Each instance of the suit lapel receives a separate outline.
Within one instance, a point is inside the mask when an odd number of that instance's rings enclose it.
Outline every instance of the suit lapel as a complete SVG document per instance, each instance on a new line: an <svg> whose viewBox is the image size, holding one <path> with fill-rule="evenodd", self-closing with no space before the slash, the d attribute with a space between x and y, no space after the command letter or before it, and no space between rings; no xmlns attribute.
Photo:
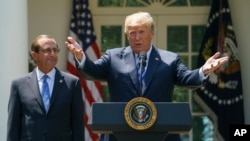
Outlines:
<svg viewBox="0 0 250 141"><path fill-rule="evenodd" d="M159 64L161 60L160 56L154 46L151 51L150 58L148 60L147 68L145 76L145 83L146 87L145 92L147 89L147 88L149 85L154 75Z"/></svg>
<svg viewBox="0 0 250 141"><path fill-rule="evenodd" d="M39 88L38 81L35 69L30 73L30 76L29 74L28 78L27 88L30 88L32 92L33 95L38 103L38 104L40 107L45 113L45 111L41 95Z"/></svg>
<svg viewBox="0 0 250 141"><path fill-rule="evenodd" d="M137 75L137 71L136 67L135 58L133 52L130 47L129 48L125 48L127 49L123 51L122 54L122 58L124 61L126 68L127 72L129 72L130 77L137 92L139 95L139 83Z"/></svg>
<svg viewBox="0 0 250 141"><path fill-rule="evenodd" d="M54 85L51 98L50 101L50 106L48 112L52 109L57 97L59 96L61 87L63 86L65 79L64 81L64 76L62 75L58 69L56 69L55 79L54 81Z"/></svg>

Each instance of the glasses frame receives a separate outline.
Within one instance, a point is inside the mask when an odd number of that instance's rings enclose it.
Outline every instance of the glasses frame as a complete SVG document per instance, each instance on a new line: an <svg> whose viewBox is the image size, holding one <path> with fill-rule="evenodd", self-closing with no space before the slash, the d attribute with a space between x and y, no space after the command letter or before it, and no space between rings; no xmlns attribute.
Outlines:
<svg viewBox="0 0 250 141"><path fill-rule="evenodd" d="M54 54L58 54L60 51L60 49L58 48L48 48L44 49L42 49L38 50L46 54L52 54L53 51Z"/></svg>

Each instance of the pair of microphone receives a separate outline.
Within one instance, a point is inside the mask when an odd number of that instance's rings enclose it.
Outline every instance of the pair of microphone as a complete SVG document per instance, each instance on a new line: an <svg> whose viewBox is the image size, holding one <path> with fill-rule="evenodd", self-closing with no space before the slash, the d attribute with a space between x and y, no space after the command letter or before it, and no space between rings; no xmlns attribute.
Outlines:
<svg viewBox="0 0 250 141"><path fill-rule="evenodd" d="M145 51L143 51L139 53L139 58L140 68L142 72L143 72L146 66L147 54Z"/></svg>
<svg viewBox="0 0 250 141"><path fill-rule="evenodd" d="M145 70L146 65L147 63L146 64L147 58L147 53L144 51L143 51L139 53L139 69L140 73L138 74L140 74L139 78L140 82L139 81L140 89L140 94L142 97L143 93L143 75L142 75Z"/></svg>

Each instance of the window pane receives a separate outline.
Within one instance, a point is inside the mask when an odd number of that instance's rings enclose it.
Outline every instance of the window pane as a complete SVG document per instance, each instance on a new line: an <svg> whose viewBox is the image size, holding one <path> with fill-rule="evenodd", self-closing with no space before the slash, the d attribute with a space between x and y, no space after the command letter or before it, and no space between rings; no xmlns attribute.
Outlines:
<svg viewBox="0 0 250 141"><path fill-rule="evenodd" d="M210 6L212 1L213 0L190 0L191 6Z"/></svg>
<svg viewBox="0 0 250 141"><path fill-rule="evenodd" d="M197 69L198 67L197 63L198 65L198 56L197 55L193 55L192 58L192 68L190 69Z"/></svg>
<svg viewBox="0 0 250 141"><path fill-rule="evenodd" d="M101 26L101 51L104 52L108 49L114 48L117 47L121 47L122 45L122 27L120 26Z"/></svg>
<svg viewBox="0 0 250 141"><path fill-rule="evenodd" d="M98 6L101 7L123 7L124 0L98 0Z"/></svg>
<svg viewBox="0 0 250 141"><path fill-rule="evenodd" d="M167 29L167 50L169 50L175 52L187 52L188 50L188 26L168 26Z"/></svg>
<svg viewBox="0 0 250 141"><path fill-rule="evenodd" d="M211 120L206 116L196 116L198 117L193 117L193 141L214 141L213 136L214 138L214 130L213 130L214 128Z"/></svg>
<svg viewBox="0 0 250 141"><path fill-rule="evenodd" d="M187 6L187 0L175 0L177 1L170 5L171 6ZM169 1L171 0L167 0Z"/></svg>
<svg viewBox="0 0 250 141"><path fill-rule="evenodd" d="M192 112L201 113L201 112L204 113L204 111L196 101L193 97L192 95Z"/></svg>
<svg viewBox="0 0 250 141"><path fill-rule="evenodd" d="M126 5L128 7L140 7L145 6L141 3L140 3L136 0L127 0Z"/></svg>
<svg viewBox="0 0 250 141"><path fill-rule="evenodd" d="M188 67L189 69L188 65L188 61L189 62L188 56L180 56L182 63Z"/></svg>
<svg viewBox="0 0 250 141"><path fill-rule="evenodd" d="M129 46L129 42L126 35L125 36L125 46Z"/></svg>
<svg viewBox="0 0 250 141"><path fill-rule="evenodd" d="M161 5L172 6L187 6L187 0L177 0L179 1L173 0L162 0L160 1L154 0L156 1L150 0L127 0L126 5L127 6L133 7L137 6L138 7L152 5L156 3L159 3L160 2Z"/></svg>
<svg viewBox="0 0 250 141"><path fill-rule="evenodd" d="M204 25L193 25L192 28L192 52L199 52L201 44L204 34L205 30L206 30L206 26Z"/></svg>
<svg viewBox="0 0 250 141"><path fill-rule="evenodd" d="M181 87L176 86L174 87L173 102L188 102L188 89Z"/></svg>
<svg viewBox="0 0 250 141"><path fill-rule="evenodd" d="M152 5L154 3L158 3L157 1L147 0L140 0L142 1L136 0L98 0L98 7L125 7L123 6L130 7L144 7L148 5ZM188 0L164 0L160 1L162 5L170 6L174 7L181 6L188 6ZM192 6L210 6L212 1L213 0L190 0L191 7Z"/></svg>

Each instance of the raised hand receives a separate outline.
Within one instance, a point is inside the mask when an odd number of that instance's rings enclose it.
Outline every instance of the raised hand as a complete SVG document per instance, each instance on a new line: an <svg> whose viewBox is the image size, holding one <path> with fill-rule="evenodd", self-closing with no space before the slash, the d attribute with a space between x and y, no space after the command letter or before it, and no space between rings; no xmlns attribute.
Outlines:
<svg viewBox="0 0 250 141"><path fill-rule="evenodd" d="M82 59L84 55L83 51L80 45L71 37L67 37L67 41L65 43L68 49L79 61L82 60Z"/></svg>
<svg viewBox="0 0 250 141"><path fill-rule="evenodd" d="M229 57L228 59L228 57L223 57L219 58L221 54L219 53L221 52L218 52L216 53L208 59L202 67L202 70L204 74L205 75L209 74L209 73L218 69L224 69L223 66L224 63L228 62Z"/></svg>

